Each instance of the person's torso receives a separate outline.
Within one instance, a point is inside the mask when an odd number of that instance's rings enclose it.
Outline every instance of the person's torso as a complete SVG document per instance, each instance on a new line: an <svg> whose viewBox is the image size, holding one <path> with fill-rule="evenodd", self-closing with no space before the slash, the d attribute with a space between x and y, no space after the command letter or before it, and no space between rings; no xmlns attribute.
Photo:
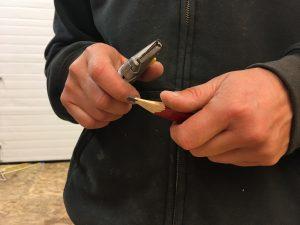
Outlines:
<svg viewBox="0 0 300 225"><path fill-rule="evenodd" d="M300 156L298 152L280 161L277 165L272 167L246 168L211 163L207 159L195 158L185 152L173 143L169 135L169 122L153 116L138 108L134 108L129 114L105 128L92 131L84 131L75 149L65 191L65 202L71 218L79 225L231 225L251 224L262 225L296 225L300 218ZM245 1L241 0L220 1L196 0L125 0L90 0L95 24L107 44L114 46L128 58L156 38L163 42L164 47L158 58L165 66L164 76L157 81L146 83L135 83L144 98L157 99L161 90L168 89L180 89L200 84L229 71L243 69L252 64L279 59L289 46L300 41L300 1L258 0Z"/></svg>

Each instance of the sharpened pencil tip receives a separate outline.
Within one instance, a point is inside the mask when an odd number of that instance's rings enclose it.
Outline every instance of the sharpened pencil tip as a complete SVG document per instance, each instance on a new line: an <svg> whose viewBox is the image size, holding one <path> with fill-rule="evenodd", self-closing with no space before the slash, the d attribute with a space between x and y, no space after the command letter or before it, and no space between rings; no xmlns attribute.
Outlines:
<svg viewBox="0 0 300 225"><path fill-rule="evenodd" d="M127 99L129 102L133 104L137 102L135 101L137 101L135 97L129 96Z"/></svg>

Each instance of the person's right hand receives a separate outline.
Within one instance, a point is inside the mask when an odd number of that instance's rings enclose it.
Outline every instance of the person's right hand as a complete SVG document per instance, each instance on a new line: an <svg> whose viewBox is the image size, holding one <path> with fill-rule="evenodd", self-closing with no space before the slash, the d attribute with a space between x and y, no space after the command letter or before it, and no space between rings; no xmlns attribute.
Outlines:
<svg viewBox="0 0 300 225"><path fill-rule="evenodd" d="M117 50L110 46L102 43L98 43L90 46L69 66L69 73L62 93L60 99L65 108L75 120L85 128L92 129L101 128L107 125L112 121L119 119L123 115L129 112L131 108L131 104L127 100L127 96L139 96L139 94L134 87L121 78L117 71L120 66L126 61L126 58L120 54ZM163 72L163 67L161 63L157 62L151 64L140 80L145 81L150 81L160 76Z"/></svg>

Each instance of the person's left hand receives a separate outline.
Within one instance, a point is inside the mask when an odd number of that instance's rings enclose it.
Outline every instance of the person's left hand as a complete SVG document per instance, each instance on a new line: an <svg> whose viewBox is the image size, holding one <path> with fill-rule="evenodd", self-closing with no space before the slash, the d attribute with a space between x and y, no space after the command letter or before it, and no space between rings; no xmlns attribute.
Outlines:
<svg viewBox="0 0 300 225"><path fill-rule="evenodd" d="M191 117L181 124L173 124L170 129L172 139L180 146L184 149L189 151L194 157L206 157L213 162L237 165L240 166L268 166L276 164L286 152L288 147L290 136L292 113L291 105L288 94L284 86L277 76L271 72L267 70L259 68L231 72L217 77L204 84L186 89L182 91L176 92L165 91L161 93L161 99L167 106L177 111L184 112L193 112L198 111Z"/></svg>

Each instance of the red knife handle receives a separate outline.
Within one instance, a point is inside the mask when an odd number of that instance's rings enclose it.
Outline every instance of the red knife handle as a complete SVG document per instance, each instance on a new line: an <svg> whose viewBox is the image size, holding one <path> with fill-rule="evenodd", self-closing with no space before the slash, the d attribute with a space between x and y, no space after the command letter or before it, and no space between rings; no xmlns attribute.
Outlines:
<svg viewBox="0 0 300 225"><path fill-rule="evenodd" d="M164 111L156 113L154 114L156 115L163 118L167 119L171 121L174 121L178 123L182 123L183 122L191 116L194 114L192 113L187 113L177 112L169 108L166 108Z"/></svg>

